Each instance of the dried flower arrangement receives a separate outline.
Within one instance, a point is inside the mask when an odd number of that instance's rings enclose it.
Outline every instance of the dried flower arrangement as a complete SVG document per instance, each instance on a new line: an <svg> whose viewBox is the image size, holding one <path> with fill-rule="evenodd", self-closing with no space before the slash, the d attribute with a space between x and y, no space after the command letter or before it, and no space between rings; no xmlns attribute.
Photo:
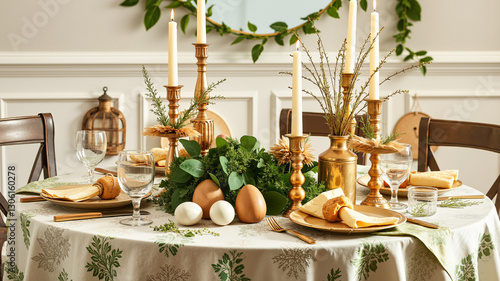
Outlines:
<svg viewBox="0 0 500 281"><path fill-rule="evenodd" d="M189 122L188 124L187 121L196 116L198 107L203 104L214 104L213 100L225 98L219 95L209 96L209 93L213 91L217 86L227 79L223 79L209 85L209 87L200 95L195 95L194 99L191 101L189 107L180 113L175 123L172 123L167 113L167 111L144 65L142 70L144 79L148 92L146 95L152 99L152 107L151 111L156 115L159 124L145 128L145 131L141 134L148 136L165 136L168 134L176 134L180 137L195 137L200 135Z"/></svg>
<svg viewBox="0 0 500 281"><path fill-rule="evenodd" d="M278 143L272 146L269 151L275 158L278 162L278 165L281 165L290 163L292 154L291 154L289 146L289 139L283 136L279 139ZM305 165L312 166L314 165L314 156L312 152L312 146L310 142L309 143L307 138L305 143L303 155L304 159L303 161Z"/></svg>
<svg viewBox="0 0 500 281"><path fill-rule="evenodd" d="M331 63L324 45L318 30L316 30L317 39L317 50L319 54L319 63L315 61L309 49L301 41L301 46L308 58L309 64L303 62L302 65L310 75L301 77L310 82L319 89L320 95L305 89L302 91L312 96L319 103L322 110L325 114L326 122L330 130L330 135L343 136L348 136L351 123L354 117L362 112L366 107L364 100L369 97L367 89L374 73L378 72L395 50L390 51L380 62L378 66L358 90L354 89L361 74L361 69L363 64L373 47L373 41L370 40L370 34L365 40L360 49L359 54L356 60L352 79L348 88L348 92L345 96L342 91L343 79L343 75L345 64L346 40L342 45L335 59L334 65ZM381 81L380 85L397 75L426 64L429 62L422 62L407 67L390 75ZM358 137L357 139L367 146L378 147L383 143L379 140L371 140ZM385 98L385 100L397 94L409 93L407 90L396 90L392 94ZM283 74L293 75L291 72L280 72ZM378 37L383 28L375 35Z"/></svg>

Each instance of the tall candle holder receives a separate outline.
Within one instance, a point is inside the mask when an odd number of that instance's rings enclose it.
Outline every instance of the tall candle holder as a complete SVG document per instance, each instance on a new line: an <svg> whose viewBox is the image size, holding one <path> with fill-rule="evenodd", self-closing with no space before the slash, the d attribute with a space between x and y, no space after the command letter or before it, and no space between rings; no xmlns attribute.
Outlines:
<svg viewBox="0 0 500 281"><path fill-rule="evenodd" d="M167 96L169 111L168 113L170 121L172 124L176 123L179 115L179 110L178 112L180 96L182 85L176 86L170 86L166 85L168 86L164 86L167 90ZM170 164L174 161L177 156L177 151L179 136L175 133L170 133L165 136L169 139L169 148L166 159L165 164L165 174L169 174L169 168Z"/></svg>
<svg viewBox="0 0 500 281"><path fill-rule="evenodd" d="M383 182L381 178L382 173L379 165L381 159L379 153L372 152L370 158L372 164L370 169L368 173L370 176L370 181L368 182L368 186L371 190L369 195L361 202L361 205L365 205L379 207L387 209L390 209L390 206L387 200L381 195L379 191L382 186ZM381 129L380 122L380 118L382 103L385 101L382 99L367 99L368 107L368 113L370 117L369 121L372 128L374 132L374 137L379 138Z"/></svg>
<svg viewBox="0 0 500 281"><path fill-rule="evenodd" d="M298 209L302 206L301 202L305 197L305 192L302 186L305 182L305 178L301 171L302 170L304 157L303 154L305 147L305 141L308 135L298 136L293 136L289 134L284 135L289 139L289 146L291 154L291 163L293 171L290 177L290 183L292 184L292 188L289 192L289 197L292 202L292 204L285 212L282 216L289 217L290 213Z"/></svg>
<svg viewBox="0 0 500 281"><path fill-rule="evenodd" d="M201 145L201 155L205 156L212 145L214 137L214 121L208 118L207 112L207 103L202 103L198 108L198 114L196 118L191 121L194 127L202 136L190 138L193 140L195 140ZM208 48L209 44L201 43L194 43L195 49L195 56L197 59L198 73L196 85L194 93L195 96L201 95L206 91L207 87L206 70L208 54Z"/></svg>
<svg viewBox="0 0 500 281"><path fill-rule="evenodd" d="M344 103L347 104L346 112L346 116L350 114L350 102L349 95L351 91L351 84L354 74L352 73L342 73L341 80L342 78L342 84L344 99ZM355 130L356 122L355 118L352 118L351 123L349 130L349 132L353 135L355 134Z"/></svg>

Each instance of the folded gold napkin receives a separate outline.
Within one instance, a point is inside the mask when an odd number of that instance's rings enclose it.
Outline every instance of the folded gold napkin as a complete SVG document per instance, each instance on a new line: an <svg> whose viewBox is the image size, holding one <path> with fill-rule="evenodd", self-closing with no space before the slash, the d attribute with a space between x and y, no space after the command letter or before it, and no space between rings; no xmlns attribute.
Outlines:
<svg viewBox="0 0 500 281"><path fill-rule="evenodd" d="M410 185L419 186L431 186L441 188L452 188L453 184L458 178L458 170L445 170L443 171L424 172L420 173L410 174L409 181Z"/></svg>
<svg viewBox="0 0 500 281"><path fill-rule="evenodd" d="M77 185L61 186L53 188L46 189L42 189L42 195L50 198L71 201L76 202L86 200L99 195L101 191L98 186L89 184L83 185Z"/></svg>
<svg viewBox="0 0 500 281"><path fill-rule="evenodd" d="M384 217L384 218L369 216L363 214L352 209L353 206L349 199L345 197L341 188L330 190L322 193L318 196L314 198L307 203L300 207L300 211L316 217L330 221L341 221L352 228L356 228L374 226L392 225L397 223L399 219L396 217ZM330 212L336 212L334 213L328 213Z"/></svg>

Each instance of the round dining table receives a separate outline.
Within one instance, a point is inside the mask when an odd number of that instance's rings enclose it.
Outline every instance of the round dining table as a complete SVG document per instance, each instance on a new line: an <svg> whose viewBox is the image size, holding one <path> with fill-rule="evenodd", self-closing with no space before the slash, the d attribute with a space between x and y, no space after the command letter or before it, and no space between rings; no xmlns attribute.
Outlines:
<svg viewBox="0 0 500 281"><path fill-rule="evenodd" d="M386 230L366 233L338 233L299 225L282 216L274 216L281 225L307 235L315 239L316 244L309 244L288 233L273 232L265 220L252 224L241 223L236 219L229 225L219 226L208 220L203 220L195 225L187 227L178 224L180 229L191 229L193 234L155 231L154 227L175 221L174 216L163 211L161 207L151 202L143 201L141 210L151 212L146 217L154 221L151 226L132 227L120 224L121 217L114 217L55 222L54 216L91 211L63 206L46 201L21 203L19 199L30 195L17 195L14 210L8 219L9 235L4 255L5 263L4 280L193 280L313 280L317 281L350 280L411 280L500 280L500 222L494 205L489 198L472 200L476 204L460 208L438 207L436 215L419 218L439 225L440 229L432 229L407 222ZM85 175L62 175L30 184L25 190L34 190L81 182ZM464 184L445 193L445 195L469 195L482 193ZM357 184L357 202L361 202L370 191L367 187ZM406 202L406 197L400 195L400 201ZM364 169L358 176L363 176ZM125 205L125 210L132 209Z"/></svg>

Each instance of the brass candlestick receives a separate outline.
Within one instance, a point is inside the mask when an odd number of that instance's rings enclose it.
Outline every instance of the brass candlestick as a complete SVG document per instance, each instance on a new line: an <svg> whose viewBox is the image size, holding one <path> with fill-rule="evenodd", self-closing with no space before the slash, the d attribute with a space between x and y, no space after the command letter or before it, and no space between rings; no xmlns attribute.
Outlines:
<svg viewBox="0 0 500 281"><path fill-rule="evenodd" d="M379 165L380 161L380 157L378 153L371 153L370 160L372 164L370 169L368 173L370 176L370 181L368 182L368 186L371 191L369 195L361 202L361 205L366 205L390 209L390 206L387 200L381 195L379 191L382 186L383 182L381 178L382 173ZM379 139L380 135L380 128L381 130L380 121L381 107L384 100L382 99L367 99L368 107L368 113L370 117L369 121L372 128L374 132L374 137Z"/></svg>
<svg viewBox="0 0 500 281"><path fill-rule="evenodd" d="M342 78L341 76L342 81L342 85L344 98L344 103L347 104L346 113L346 115L350 115L350 104L351 100L349 96L349 95L351 91L351 84L354 74L352 73L342 73ZM354 115L351 121L351 125L349 129L349 134L350 132L353 136L355 134L355 130L356 122Z"/></svg>
<svg viewBox="0 0 500 281"><path fill-rule="evenodd" d="M194 127L202 136L190 138L193 140L195 140L201 145L201 155L204 156L207 154L212 144L214 137L214 121L208 118L206 113L207 109L207 104L203 102L198 108L198 114L196 118L191 121ZM201 43L195 43L195 55L197 59L198 73L196 85L194 95L196 97L204 93L208 87L206 77L206 70L208 54L208 48L209 44Z"/></svg>
<svg viewBox="0 0 500 281"><path fill-rule="evenodd" d="M178 86L164 86L167 90L167 99L169 102L168 106L169 110L168 114L172 124L176 123L179 115L179 110L178 112L180 96L181 88L184 86L180 85ZM179 135L172 133L166 136L169 140L169 148L166 159L165 164L165 174L169 174L169 166L174 160L177 156L177 151Z"/></svg>
<svg viewBox="0 0 500 281"><path fill-rule="evenodd" d="M289 217L290 213L300 208L302 204L301 203L305 196L305 192L302 186L305 182L305 178L301 171L303 166L303 162L304 158L303 153L305 146L305 140L307 137L306 135L300 136L293 136L289 134L284 135L290 140L289 143L290 143L289 147L292 154L291 159L291 163L293 171L290 177L290 183L292 184L292 188L289 193L289 197L292 201L292 205L286 210L282 216Z"/></svg>

